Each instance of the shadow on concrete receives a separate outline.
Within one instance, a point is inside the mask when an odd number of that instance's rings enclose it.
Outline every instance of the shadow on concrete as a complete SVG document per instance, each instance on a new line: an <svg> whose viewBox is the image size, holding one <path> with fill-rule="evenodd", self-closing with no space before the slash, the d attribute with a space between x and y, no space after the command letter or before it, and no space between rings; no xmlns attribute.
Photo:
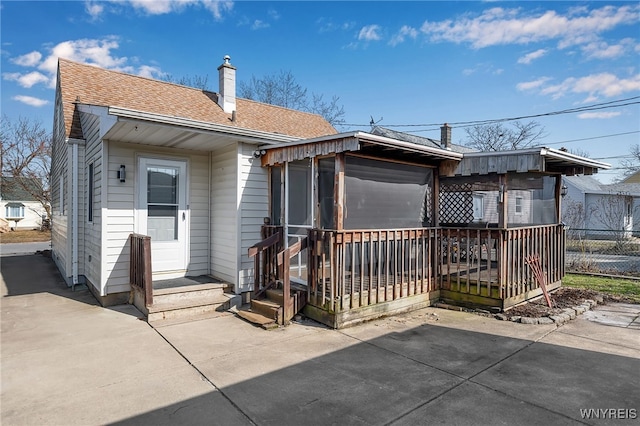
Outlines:
<svg viewBox="0 0 640 426"><path fill-rule="evenodd" d="M619 419L584 419L581 410L598 409L616 409L616 415L632 415L631 408L640 416L640 360L635 358L431 325L424 325L402 332L392 333L265 374L259 372L269 370L268 360L278 356L294 359L282 346L260 347L263 352L229 360L220 359L197 362L193 364L220 390L130 418L116 424L197 424L205 419L208 424L306 425L349 424L383 425L448 424L462 425L531 424L621 424ZM234 423L218 417L212 401L221 394L245 417ZM234 370L245 377L255 371L255 378L224 385L232 380Z"/></svg>
<svg viewBox="0 0 640 426"><path fill-rule="evenodd" d="M0 261L0 273L5 286L2 290L2 297L10 297L41 293L47 293L94 306L100 306L99 302L85 286L76 286L75 291L67 285L53 261L50 257L38 254L32 255L18 255L2 257ZM128 311L118 306L113 306L106 308L125 313Z"/></svg>

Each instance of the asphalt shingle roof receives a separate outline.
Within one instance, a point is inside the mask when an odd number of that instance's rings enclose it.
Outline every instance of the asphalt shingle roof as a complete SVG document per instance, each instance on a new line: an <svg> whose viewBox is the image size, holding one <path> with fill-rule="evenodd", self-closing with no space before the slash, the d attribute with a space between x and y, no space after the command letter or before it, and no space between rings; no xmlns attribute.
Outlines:
<svg viewBox="0 0 640 426"><path fill-rule="evenodd" d="M37 179L21 177L2 177L0 180L0 198L5 201L37 201L39 200L31 194L42 190L41 184Z"/></svg>
<svg viewBox="0 0 640 426"><path fill-rule="evenodd" d="M377 135L407 142L436 148L445 149L442 145L441 141L429 138L407 133L393 130L379 126L374 126L370 133ZM451 151L460 153L475 152L475 150L461 145L451 144Z"/></svg>
<svg viewBox="0 0 640 426"><path fill-rule="evenodd" d="M73 138L83 138L78 116L75 112L75 102L92 105L119 107L138 111L225 125L246 129L282 134L302 138L311 138L338 133L324 118L319 115L289 109L236 97L236 122L231 122L231 114L225 113L217 103L218 94L171 83L100 68L90 65L82 64L60 58L59 63L58 83L63 105L65 128L65 136Z"/></svg>

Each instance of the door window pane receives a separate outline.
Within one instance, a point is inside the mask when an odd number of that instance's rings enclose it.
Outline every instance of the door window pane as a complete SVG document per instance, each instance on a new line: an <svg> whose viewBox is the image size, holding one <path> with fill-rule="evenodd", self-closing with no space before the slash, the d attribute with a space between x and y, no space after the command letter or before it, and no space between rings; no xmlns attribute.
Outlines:
<svg viewBox="0 0 640 426"><path fill-rule="evenodd" d="M147 219L147 234L151 237L152 241L170 241L178 239L178 170L173 168L147 167L147 206L148 210Z"/></svg>

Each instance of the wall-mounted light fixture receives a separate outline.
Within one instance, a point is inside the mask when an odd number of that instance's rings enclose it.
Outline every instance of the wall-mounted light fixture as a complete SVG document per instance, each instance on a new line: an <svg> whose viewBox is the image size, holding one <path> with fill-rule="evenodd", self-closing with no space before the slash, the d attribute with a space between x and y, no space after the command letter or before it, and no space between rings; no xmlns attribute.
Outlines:
<svg viewBox="0 0 640 426"><path fill-rule="evenodd" d="M560 193L562 197L565 197L567 195L568 191L568 187L564 184L561 186L561 190Z"/></svg>
<svg viewBox="0 0 640 426"><path fill-rule="evenodd" d="M265 155L266 154L266 150L256 150L255 152L254 150L253 156L256 158L260 158L260 157Z"/></svg>
<svg viewBox="0 0 640 426"><path fill-rule="evenodd" d="M120 181L121 182L125 182L126 173L125 172L125 165L120 165L120 168L118 169L117 176Z"/></svg>
<svg viewBox="0 0 640 426"><path fill-rule="evenodd" d="M498 201L499 203L503 203L504 201L505 185L504 184L500 184L499 187Z"/></svg>

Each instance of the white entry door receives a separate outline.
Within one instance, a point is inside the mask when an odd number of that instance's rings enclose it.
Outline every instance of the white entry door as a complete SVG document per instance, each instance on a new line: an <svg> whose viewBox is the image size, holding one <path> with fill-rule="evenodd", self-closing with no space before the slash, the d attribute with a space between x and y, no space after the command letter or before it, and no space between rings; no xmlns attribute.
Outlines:
<svg viewBox="0 0 640 426"><path fill-rule="evenodd" d="M187 232L188 220L187 197L187 171L186 162L148 158L141 158L139 162L139 174L138 227L138 232L151 237L152 265L153 274L161 273L176 276L182 276L187 268L188 255Z"/></svg>

